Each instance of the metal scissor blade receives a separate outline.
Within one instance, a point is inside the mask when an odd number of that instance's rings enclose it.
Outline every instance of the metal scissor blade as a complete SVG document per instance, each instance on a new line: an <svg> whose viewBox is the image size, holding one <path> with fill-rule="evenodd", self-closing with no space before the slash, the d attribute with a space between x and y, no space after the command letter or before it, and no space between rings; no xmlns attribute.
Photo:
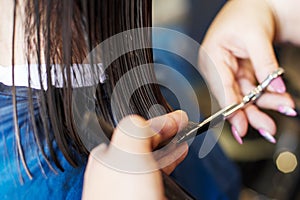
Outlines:
<svg viewBox="0 0 300 200"><path fill-rule="evenodd" d="M181 131L176 135L178 136L174 138L176 143L180 143L188 140L207 131L209 128L213 128L214 127L221 122L225 120L231 115L240 109L244 106L244 103L237 103L239 104L234 104L224 108L207 118L203 121L200 123L189 122L187 126Z"/></svg>

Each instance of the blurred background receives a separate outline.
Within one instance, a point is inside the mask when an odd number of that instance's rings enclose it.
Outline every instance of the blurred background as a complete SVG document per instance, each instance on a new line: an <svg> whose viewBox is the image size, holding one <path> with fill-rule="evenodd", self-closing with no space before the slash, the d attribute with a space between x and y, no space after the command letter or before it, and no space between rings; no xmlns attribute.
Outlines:
<svg viewBox="0 0 300 200"><path fill-rule="evenodd" d="M241 182L241 187L239 190L238 199L242 200L253 199L274 199L285 200L300 199L300 183L299 162L300 148L299 144L300 126L300 120L299 115L296 118L286 117L275 112L267 111L273 117L278 126L276 138L277 144L271 144L262 139L256 131L250 128L243 145L239 145L232 137L228 124L225 124L221 135L218 141L222 151L237 167L232 169L240 176ZM201 44L206 31L217 12L221 9L225 2L222 0L153 0L153 20L154 26L163 27L181 32L192 38ZM209 94L207 87L201 76L196 72L194 68L187 63L183 59L159 50L154 50L156 61L170 66L185 76L190 82L193 88L197 93L196 99L190 98L190 104L193 106L199 106L201 112L202 118L211 114L211 109L212 99ZM289 45L281 45L275 47L280 64L286 71L284 75L288 90L296 101L297 111L299 113L300 103L300 84L299 80L300 70L300 49ZM153 40L162 43L170 48L178 48L191 54L196 58L197 52L190 52L189 47L181 43L169 35L154 35ZM162 82L172 80L176 80L176 73L164 74L158 69L156 71L158 79ZM165 88L161 89L172 106L176 108L178 102L172 93ZM179 81L174 81L177 87L181 89L183 94L189 96L189 91L186 91ZM223 174L217 174L216 179Z"/></svg>

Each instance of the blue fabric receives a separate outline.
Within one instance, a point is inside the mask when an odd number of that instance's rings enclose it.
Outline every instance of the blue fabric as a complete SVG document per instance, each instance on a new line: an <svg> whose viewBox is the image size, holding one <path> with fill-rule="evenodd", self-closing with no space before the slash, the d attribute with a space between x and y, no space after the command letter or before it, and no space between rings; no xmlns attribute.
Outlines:
<svg viewBox="0 0 300 200"><path fill-rule="evenodd" d="M65 171L63 172L56 168L54 163L52 161L52 164L58 173L56 174L50 170L36 144L32 131L31 120L28 111L29 107L27 99L27 89L21 87L17 88L18 123L20 128L20 132L23 149L29 169L33 176L32 181L28 178L21 163L18 164L18 159L16 151L16 142L14 133L13 116L12 97L10 93L10 88L0 83L0 169L0 199L7 199L11 200L18 199L68 199L72 200L81 199L83 181L83 177L85 165L81 164L79 168L73 168L64 158L62 154L58 149L54 141L53 145L60 161ZM35 119L39 129L41 126L41 121L39 115L39 104L37 92L34 92L34 104ZM42 142L46 143L42 131L39 132L39 137L42 138ZM20 180L20 174L24 180L22 184ZM45 152L49 155L49 151L46 147Z"/></svg>
<svg viewBox="0 0 300 200"><path fill-rule="evenodd" d="M189 149L189 152L186 158L175 170L172 174L176 181L178 183L183 187L193 196L197 199L214 200L231 200L238 199L241 185L240 174L237 168L224 154L222 150L218 144L214 146L214 147L206 157L200 159L198 155L206 134L201 135L196 137ZM213 137L212 133L207 133L209 137Z"/></svg>

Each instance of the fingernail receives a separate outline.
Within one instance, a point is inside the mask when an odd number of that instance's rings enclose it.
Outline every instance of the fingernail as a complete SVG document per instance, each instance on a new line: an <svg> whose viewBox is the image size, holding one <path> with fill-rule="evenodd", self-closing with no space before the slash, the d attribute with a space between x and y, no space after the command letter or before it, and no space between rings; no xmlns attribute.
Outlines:
<svg viewBox="0 0 300 200"><path fill-rule="evenodd" d="M239 134L237 130L234 126L231 127L232 133L235 139L239 144L243 144L243 141Z"/></svg>
<svg viewBox="0 0 300 200"><path fill-rule="evenodd" d="M292 108L288 106L284 106L282 105L278 107L278 110L279 112L288 116L296 116L297 114L297 112Z"/></svg>
<svg viewBox="0 0 300 200"><path fill-rule="evenodd" d="M263 129L258 129L258 130L260 134L261 135L267 140L272 143L276 143L276 139L268 132Z"/></svg>
<svg viewBox="0 0 300 200"><path fill-rule="evenodd" d="M286 88L283 80L281 77L279 77L277 78L271 82L270 86L277 92L279 93L283 93L286 92Z"/></svg>

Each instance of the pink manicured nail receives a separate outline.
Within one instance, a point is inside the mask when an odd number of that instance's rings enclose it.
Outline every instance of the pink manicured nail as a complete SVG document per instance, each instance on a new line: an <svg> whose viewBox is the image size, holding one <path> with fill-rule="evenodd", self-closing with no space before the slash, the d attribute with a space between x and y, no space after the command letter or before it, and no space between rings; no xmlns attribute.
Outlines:
<svg viewBox="0 0 300 200"><path fill-rule="evenodd" d="M277 78L271 82L270 87L272 87L275 91L279 93L283 93L286 92L286 88L283 80L281 77L279 77Z"/></svg>
<svg viewBox="0 0 300 200"><path fill-rule="evenodd" d="M276 143L276 139L268 132L263 129L258 129L259 133L267 140L272 143Z"/></svg>
<svg viewBox="0 0 300 200"><path fill-rule="evenodd" d="M233 135L236 140L239 144L243 144L243 141L239 134L237 130L234 126L231 127L232 133Z"/></svg>
<svg viewBox="0 0 300 200"><path fill-rule="evenodd" d="M297 114L297 112L292 108L288 106L284 106L282 105L278 107L278 110L279 112L288 116L296 116Z"/></svg>

